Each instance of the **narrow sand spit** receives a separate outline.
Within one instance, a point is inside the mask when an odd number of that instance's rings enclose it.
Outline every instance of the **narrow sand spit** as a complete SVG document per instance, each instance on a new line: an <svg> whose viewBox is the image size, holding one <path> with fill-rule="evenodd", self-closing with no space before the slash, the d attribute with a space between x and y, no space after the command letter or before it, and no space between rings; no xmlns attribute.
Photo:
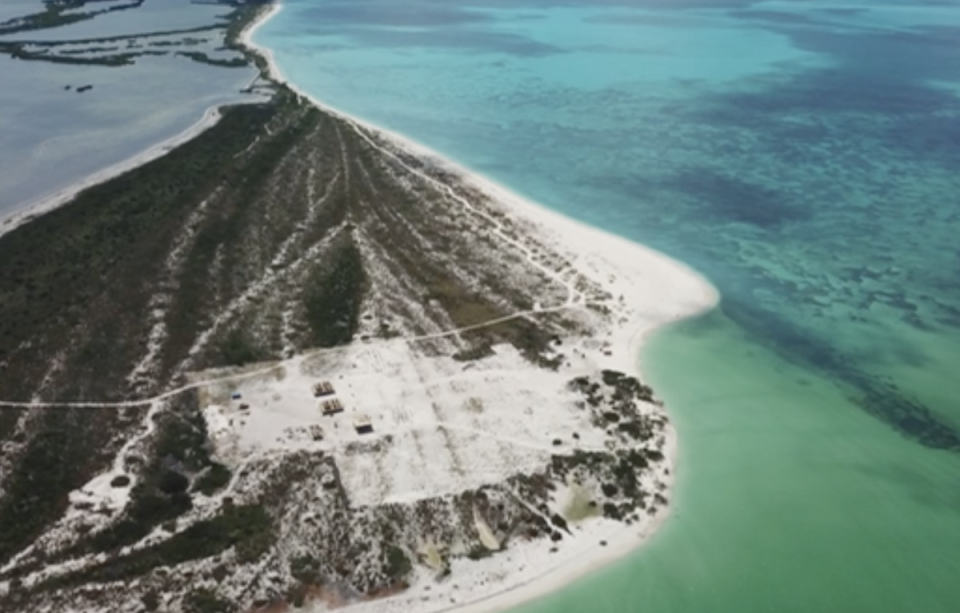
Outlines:
<svg viewBox="0 0 960 613"><path fill-rule="evenodd" d="M577 222L542 207L485 178L443 159L439 154L406 137L367 123L315 99L284 78L270 50L257 45L251 40L259 27L283 8L276 3L242 34L241 42L266 58L271 78L286 85L325 111L340 117L378 140L385 155L398 151L407 152L456 175L459 182L490 197L526 233L549 242L597 280L604 280L605 289L613 296L622 296L633 316L619 321L612 335L615 341L609 351L608 367L639 375L638 356L644 339L656 328L711 308L719 301L715 288L688 267L646 247ZM415 582L408 591L383 599L349 606L353 610L374 613L456 611L460 613L486 612L508 608L566 586L569 582L634 551L660 528L671 512L666 505L647 521L635 526L597 522L559 556L542 547L515 545L508 552L453 568L453 575L445 583L428 586L433 581ZM677 464L677 436L672 426L668 426L666 450L671 468Z"/></svg>

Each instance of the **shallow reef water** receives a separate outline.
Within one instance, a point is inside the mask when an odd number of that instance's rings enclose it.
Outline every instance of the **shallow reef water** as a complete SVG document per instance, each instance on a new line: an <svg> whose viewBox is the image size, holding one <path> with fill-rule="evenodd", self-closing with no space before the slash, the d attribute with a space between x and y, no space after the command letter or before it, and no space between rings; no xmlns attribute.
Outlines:
<svg viewBox="0 0 960 613"><path fill-rule="evenodd" d="M630 558L524 609L531 611L811 611L949 611L960 596L960 383L960 122L960 4L953 2L814 2L722 0L560 2L553 0L410 0L285 0L285 9L256 35L294 82L330 105L411 137L553 209L664 251L703 272L723 294L718 310L660 333L643 355L644 371L667 401L678 424L682 451L675 516L652 543Z"/></svg>

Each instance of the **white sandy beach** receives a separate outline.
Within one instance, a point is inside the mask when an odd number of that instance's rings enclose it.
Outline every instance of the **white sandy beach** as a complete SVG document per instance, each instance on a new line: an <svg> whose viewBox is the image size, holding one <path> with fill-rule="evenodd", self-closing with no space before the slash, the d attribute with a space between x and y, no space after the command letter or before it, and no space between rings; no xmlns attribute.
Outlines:
<svg viewBox="0 0 960 613"><path fill-rule="evenodd" d="M387 131L319 101L285 78L270 50L256 45L252 39L259 27L283 9L276 3L242 35L243 43L267 58L271 78L283 83L327 112L333 113L391 143L390 149L407 151L456 174L459 180L490 196L523 230L568 256L582 270L589 271L592 278L606 280L605 287L612 295L625 297L629 315L612 332L612 349L603 366L639 375L638 358L643 343L650 333L666 324L703 312L718 303L718 293L706 280L686 266L644 246L575 221L547 209L479 175L442 158L439 154L403 135ZM634 526L601 519L593 521L557 552L551 552L548 545L528 544L512 545L509 551L477 561L466 561L453 567L453 582L438 585L425 576L400 595L349 606L353 611L423 613L456 609L460 613L488 612L506 609L559 589L582 576L631 553L652 536L670 515L670 506L663 507L652 517ZM677 456L677 436L672 426L668 426L667 451L669 470L668 485L672 485Z"/></svg>

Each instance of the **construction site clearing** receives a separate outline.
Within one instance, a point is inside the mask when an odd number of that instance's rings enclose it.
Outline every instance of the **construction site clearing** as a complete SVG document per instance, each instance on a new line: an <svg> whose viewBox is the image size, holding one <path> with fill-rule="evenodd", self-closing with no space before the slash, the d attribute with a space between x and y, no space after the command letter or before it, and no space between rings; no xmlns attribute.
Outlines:
<svg viewBox="0 0 960 613"><path fill-rule="evenodd" d="M467 365L448 356L427 355L413 343L359 344L296 357L277 363L194 373L195 380L229 379L199 387L199 399L218 460L235 468L261 457L298 451L321 451L334 455L344 485L353 500L365 504L421 499L496 482L519 472L540 470L555 452L605 449L605 432L591 424L588 412L578 406L579 396L567 388L571 377L598 371L607 359L593 350L602 340L582 338L565 343L565 364L557 370L533 368L512 345L495 345L491 355ZM318 411L314 384L321 376L336 384L336 399L323 401ZM230 396L239 392L250 409L241 412ZM314 425L322 427L322 437L315 436ZM254 374L236 377L245 370Z"/></svg>

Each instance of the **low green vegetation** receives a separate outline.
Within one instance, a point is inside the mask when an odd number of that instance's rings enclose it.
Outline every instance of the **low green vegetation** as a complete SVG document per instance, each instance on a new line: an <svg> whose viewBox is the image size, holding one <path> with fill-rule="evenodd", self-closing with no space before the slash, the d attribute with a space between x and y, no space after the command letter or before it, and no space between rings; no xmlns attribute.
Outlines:
<svg viewBox="0 0 960 613"><path fill-rule="evenodd" d="M211 496L228 484L232 476L231 471L225 466L216 462L211 462L207 471L201 474L196 480L194 484L194 489L204 495Z"/></svg>
<svg viewBox="0 0 960 613"><path fill-rule="evenodd" d="M473 361L482 359L494 355L494 352L489 342L479 342L452 355L452 359L459 361Z"/></svg>
<svg viewBox="0 0 960 613"><path fill-rule="evenodd" d="M161 543L119 556L81 571L53 579L41 585L37 589L51 589L92 582L128 581L161 566L174 566L188 561L206 558L219 554L232 547L240 561L249 562L256 560L268 550L272 542L272 521L264 508L259 505L235 506L226 503L217 516L195 523Z"/></svg>
<svg viewBox="0 0 960 613"><path fill-rule="evenodd" d="M477 353L461 352L458 359L476 359L485 357L485 351L491 351L492 344L501 343L513 345L529 362L542 368L557 369L563 356L548 359L544 357L550 346L551 335L540 322L522 316L462 334L463 339L470 341L475 348ZM454 299L451 315L458 327L478 325L505 316L504 312L498 308L488 304L483 297L469 298L465 301L461 297ZM469 316L464 315L469 312Z"/></svg>
<svg viewBox="0 0 960 613"><path fill-rule="evenodd" d="M613 396L614 400L635 398L639 400L650 402L654 400L652 388L642 383L634 377L626 375L620 372L609 370L603 370L601 374L604 383L614 388L614 392Z"/></svg>
<svg viewBox="0 0 960 613"><path fill-rule="evenodd" d="M317 585L321 583L322 579L320 561L310 555L301 555L291 559L290 564L290 572L293 577L305 585Z"/></svg>
<svg viewBox="0 0 960 613"><path fill-rule="evenodd" d="M184 611L187 613L229 613L235 609L230 603L218 597L215 592L207 588L201 588L189 593L184 600Z"/></svg>
<svg viewBox="0 0 960 613"><path fill-rule="evenodd" d="M196 62L215 66L231 68L244 67L248 65L248 61L243 57L236 57L227 59L215 58L206 53L193 51L178 51L176 55L188 58Z"/></svg>
<svg viewBox="0 0 960 613"><path fill-rule="evenodd" d="M56 407L47 409L34 421L26 447L16 459L9 473L3 481L4 494L0 501L0 563L5 561L28 544L64 511L68 503L67 496L69 492L80 487L106 466L109 460L108 447L120 418L115 409L74 409Z"/></svg>
<svg viewBox="0 0 960 613"><path fill-rule="evenodd" d="M578 377L568 382L568 389L581 393L585 402L580 403L583 408L589 407L594 425L603 428L613 426L615 431L641 442L651 439L660 423L657 419L643 413L638 409L637 401L656 402L652 389L635 378L616 371L605 370L600 373L603 385L587 376ZM605 395L604 385L613 391Z"/></svg>
<svg viewBox="0 0 960 613"><path fill-rule="evenodd" d="M402 549L393 545L388 545L384 548L385 552L386 571L388 576L396 580L401 580L407 576L412 570L412 562Z"/></svg>
<svg viewBox="0 0 960 613"><path fill-rule="evenodd" d="M352 240L344 240L333 249L325 266L317 269L308 281L303 297L308 322L313 333L314 340L317 346L328 347L349 343L353 338L358 326L363 297L367 287L367 279L362 255Z"/></svg>
<svg viewBox="0 0 960 613"><path fill-rule="evenodd" d="M131 493L131 501L121 520L91 538L89 546L97 552L114 551L138 541L148 534L157 526L176 519L194 507L190 490L210 495L225 486L232 476L228 468L213 461L210 455L205 421L191 401L183 400L179 411L168 413L159 426L159 434L149 463L143 471L139 481Z"/></svg>
<svg viewBox="0 0 960 613"><path fill-rule="evenodd" d="M612 470L613 474L616 479L616 483L626 497L632 498L636 497L638 492L637 468L640 466L635 464L630 458L623 457L619 457L612 466ZM638 457L643 463L645 467L646 463L642 455Z"/></svg>
<svg viewBox="0 0 960 613"><path fill-rule="evenodd" d="M218 345L219 359L215 361L215 366L240 366L265 360L269 357L269 353L250 336L249 331L242 328L237 328L230 331Z"/></svg>
<svg viewBox="0 0 960 613"><path fill-rule="evenodd" d="M566 480L570 474L582 469L602 479L601 492L606 499L600 507L605 517L622 521L638 508L645 508L648 493L640 488L639 475L649 468L651 462L663 461L663 455L661 451L638 448L629 448L611 452L607 452L575 450L571 455L552 455L549 473L555 480Z"/></svg>
<svg viewBox="0 0 960 613"><path fill-rule="evenodd" d="M0 443L1 443L14 436L19 422L26 409L11 407L0 407Z"/></svg>
<svg viewBox="0 0 960 613"><path fill-rule="evenodd" d="M468 559L473 560L479 560L493 555L493 551L481 544L476 544L468 551L466 555Z"/></svg>
<svg viewBox="0 0 960 613"><path fill-rule="evenodd" d="M28 61L41 61L59 64L110 66L114 67L132 64L136 58L149 52L133 52L83 56L72 54L62 54L52 53L48 50L30 50L29 45L22 43L0 42L0 53L7 53L12 59Z"/></svg>

